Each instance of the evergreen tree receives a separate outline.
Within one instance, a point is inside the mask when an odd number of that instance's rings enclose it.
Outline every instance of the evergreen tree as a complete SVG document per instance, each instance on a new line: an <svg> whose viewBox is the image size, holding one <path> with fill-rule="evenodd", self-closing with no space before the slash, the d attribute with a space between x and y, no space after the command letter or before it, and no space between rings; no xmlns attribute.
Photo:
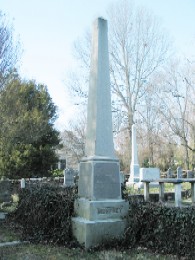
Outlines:
<svg viewBox="0 0 195 260"><path fill-rule="evenodd" d="M47 176L52 164L57 163L57 158L55 153L55 149L59 144L59 132L54 129L54 122L56 118L56 108L47 90L46 86L37 84L33 81L23 81L19 78L15 78L7 84L5 88L2 91L0 97L0 122L1 126L0 131L0 174L11 178L16 177Z"/></svg>

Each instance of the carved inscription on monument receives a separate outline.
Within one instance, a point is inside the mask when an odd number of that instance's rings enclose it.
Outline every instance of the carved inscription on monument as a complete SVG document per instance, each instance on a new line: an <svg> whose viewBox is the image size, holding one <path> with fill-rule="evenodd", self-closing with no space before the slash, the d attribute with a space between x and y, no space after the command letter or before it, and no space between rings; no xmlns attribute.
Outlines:
<svg viewBox="0 0 195 260"><path fill-rule="evenodd" d="M116 214L121 213L122 207L117 208L115 207L106 207L104 208L97 208L97 213L100 214Z"/></svg>
<svg viewBox="0 0 195 260"><path fill-rule="evenodd" d="M97 199L117 199L121 197L120 188L119 169L119 165L116 163L104 163L100 162L102 163L96 163L94 166L94 197Z"/></svg>

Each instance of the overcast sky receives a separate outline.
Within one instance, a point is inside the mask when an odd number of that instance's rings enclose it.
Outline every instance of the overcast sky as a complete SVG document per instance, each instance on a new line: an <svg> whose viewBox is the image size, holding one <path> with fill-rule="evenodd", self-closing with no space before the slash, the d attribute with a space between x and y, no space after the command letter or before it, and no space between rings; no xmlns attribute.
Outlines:
<svg viewBox="0 0 195 260"><path fill-rule="evenodd" d="M59 118L55 125L60 129L64 128L71 116L74 116L75 110L65 90L63 82L72 65L72 51L73 43L78 37L82 37L86 30L91 28L93 22L99 15L107 18L106 11L115 0L0 0L0 8L12 22L15 30L15 34L19 36L23 49L23 53L21 61L20 72L22 76L28 79L34 79L39 83L43 83L47 85L50 94L54 102L59 108ZM136 0L135 3L143 6L152 11L156 16L160 18L163 26L174 40L177 51L184 55L190 56L195 54L195 0Z"/></svg>

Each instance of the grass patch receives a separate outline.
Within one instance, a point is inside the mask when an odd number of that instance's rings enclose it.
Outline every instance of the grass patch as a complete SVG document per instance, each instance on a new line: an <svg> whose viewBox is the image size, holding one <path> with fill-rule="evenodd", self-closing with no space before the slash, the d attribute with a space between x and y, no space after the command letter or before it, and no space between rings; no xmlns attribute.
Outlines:
<svg viewBox="0 0 195 260"><path fill-rule="evenodd" d="M138 189L132 186L128 187L126 187L125 192L126 193L131 195L135 195L139 194L143 195L144 193L144 189L142 189L144 188ZM172 192L176 191L174 189L174 184L170 183L166 183L164 184L165 192ZM190 190L191 188L191 184L186 182L187 183L182 183L182 190ZM159 188L157 187L150 187L150 193L159 193Z"/></svg>
<svg viewBox="0 0 195 260"><path fill-rule="evenodd" d="M142 248L138 248L130 250L120 251L112 250L88 251L78 248L68 248L52 246L43 245L24 244L19 246L2 248L0 250L0 259L5 260L3 259L9 260L18 260L29 259L36 260L40 259L55 260L62 260L66 259L75 260L77 259L90 260L98 259L96 260L115 259L128 259L137 260L146 259L151 260L155 259L166 260L177 259L177 257L172 255L165 255L155 254L147 251Z"/></svg>
<svg viewBox="0 0 195 260"><path fill-rule="evenodd" d="M18 229L18 231L16 230L14 231L11 225L4 221L3 221L1 222L0 223L0 243L5 242L17 241L20 240L20 234Z"/></svg>
<svg viewBox="0 0 195 260"><path fill-rule="evenodd" d="M166 260L177 259L176 256L170 255L166 255L156 254L145 249L140 247L132 249L120 249L122 250L109 249L87 250L89 251L79 248L73 247L69 248L61 246L56 246L40 244L34 244L31 243L27 244L22 244L15 246L0 247L0 259L3 260L24 260L22 259L35 260L43 259L48 260L62 260L66 259L71 260L86 259L90 260L99 259L103 260L108 259L138 259L136 260L143 259L159 259ZM20 233L12 229L12 226L5 222L0 222L0 242L7 242L16 241L20 240Z"/></svg>

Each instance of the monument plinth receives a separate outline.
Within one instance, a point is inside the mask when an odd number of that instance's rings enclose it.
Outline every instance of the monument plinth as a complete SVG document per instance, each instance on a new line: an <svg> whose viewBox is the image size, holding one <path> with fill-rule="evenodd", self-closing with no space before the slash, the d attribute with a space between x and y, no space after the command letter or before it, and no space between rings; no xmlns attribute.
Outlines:
<svg viewBox="0 0 195 260"><path fill-rule="evenodd" d="M88 105L87 126L85 152L86 156L80 163L79 168L78 198L75 203L75 209L76 217L72 219L73 233L77 240L87 248L92 247L114 238L119 238L123 235L126 224L125 218L128 210L128 203L121 199L120 169L119 160L116 158L114 150L112 126L111 99L109 67L108 42L107 33L107 21L99 17L94 23L93 28L91 63L89 86Z"/></svg>

